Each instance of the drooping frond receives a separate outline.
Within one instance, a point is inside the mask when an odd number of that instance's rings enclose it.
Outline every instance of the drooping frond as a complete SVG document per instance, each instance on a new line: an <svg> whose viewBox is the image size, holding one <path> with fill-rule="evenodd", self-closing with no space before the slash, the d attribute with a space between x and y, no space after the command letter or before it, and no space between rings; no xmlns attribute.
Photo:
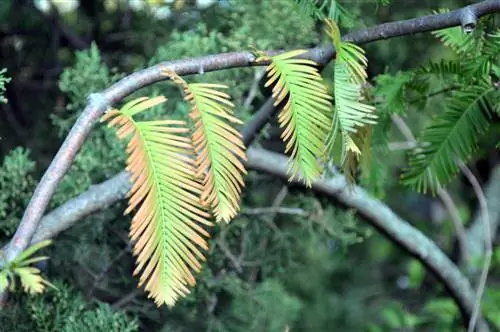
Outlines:
<svg viewBox="0 0 500 332"><path fill-rule="evenodd" d="M128 154L127 169L133 184L129 194L129 205L125 213L129 213L137 208L131 224L130 237L134 244L133 252L137 257L137 265L133 275L141 273L139 286L145 284L145 288L158 306L165 303L171 307L178 298L189 293L188 286L192 286L196 283L192 270L199 271L201 267L199 260L205 260L199 248L207 250L207 243L205 239L209 234L201 225L212 226L207 220L210 216L201 205L200 198L204 188L197 179L193 145L190 137L185 135L190 132L184 121L162 120L141 122L134 120L133 116L165 101L164 96L151 99L139 98L128 103L120 110L111 109L103 116L102 121L110 120L108 126L119 126L117 134L120 139L131 136L127 149Z"/></svg>
<svg viewBox="0 0 500 332"><path fill-rule="evenodd" d="M334 67L334 89L335 105L332 131L328 141L328 145L330 152L333 147L339 131L343 141L342 148L341 163L343 164L347 157L347 153L354 153L359 155L361 151L354 141L354 136L357 132L357 128L376 123L377 116L374 114L375 108L362 102L363 97L362 92L367 76L366 70L367 60L362 49L356 45L348 42L341 41L340 32L337 25L331 21L327 21L327 32L332 39L337 51L336 61Z"/></svg>
<svg viewBox="0 0 500 332"><path fill-rule="evenodd" d="M494 100L498 100L498 92L493 88L491 80L475 85L469 85L454 93L449 99L445 113L434 121L429 127L424 130L418 141L418 146L410 155L409 166L402 175L402 182L420 192L430 191L435 193L439 186L445 185L457 171L456 159L466 161L475 150L478 137L485 132L488 127L492 111Z"/></svg>
<svg viewBox="0 0 500 332"><path fill-rule="evenodd" d="M272 57L271 64L266 68L268 79L264 86L273 85L272 95L275 100L274 107L284 101L284 105L278 116L279 124L284 130L281 136L286 144L286 152L291 151L290 180L300 173L299 177L309 186L320 175L321 171L319 160L323 153L328 131L331 126L331 118L329 114L331 107L331 99L316 67L316 63L310 60L293 58L307 52L303 50L297 50Z"/></svg>
<svg viewBox="0 0 500 332"><path fill-rule="evenodd" d="M233 104L229 101L230 96L216 89L228 88L226 86L217 84L188 84L180 77L172 72L164 71L165 75L169 77L183 88L185 98L191 105L190 117L194 122L194 132L192 137L196 155L197 176L202 178L204 189L201 197L212 209L217 221L229 222L239 212L239 204L242 187L244 186L243 175L247 173L242 161L246 161L245 148L241 134L228 123L241 124L240 120L233 116Z"/></svg>

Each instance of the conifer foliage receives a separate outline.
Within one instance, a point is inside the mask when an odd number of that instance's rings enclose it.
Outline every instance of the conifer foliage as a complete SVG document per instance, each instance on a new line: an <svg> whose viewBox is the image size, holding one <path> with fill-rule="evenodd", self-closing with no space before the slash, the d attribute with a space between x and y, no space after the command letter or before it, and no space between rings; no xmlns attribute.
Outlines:
<svg viewBox="0 0 500 332"><path fill-rule="evenodd" d="M209 249L206 240L209 235L205 228L213 225L211 220L228 222L237 215L244 182L246 156L242 136L233 126L243 123L234 116L233 105L224 85L203 83L189 84L172 70L164 69L163 74L181 88L186 102L190 105L189 122L174 120L137 121L134 116L166 101L165 97L139 98L124 105L121 110L111 109L103 116L102 121L109 121L108 126L118 126L118 138L129 137L127 169L131 174L132 188L129 195L129 205L125 213L137 210L132 220L130 237L134 242L134 253L137 257L137 265L134 274L141 273L139 286L143 285L157 305L166 304L172 307L179 298L188 294L196 282L193 272L201 271L201 260L206 259L201 251ZM309 186L323 173L321 163L327 154L328 136L332 128L332 117L343 136L343 150L361 153L349 135L356 133L357 126L373 123L372 107L361 103L361 85L366 79L366 60L358 47L348 43L341 43L337 27L334 34L340 50L335 73L335 106L314 61L301 58L307 51L297 50L270 57L262 54L258 60L270 60L265 86L272 86L274 106L283 105L278 115L278 121L283 130L281 138L286 145L286 152L290 152L290 180L297 178ZM329 23L330 28L334 30L334 23Z"/></svg>
<svg viewBox="0 0 500 332"><path fill-rule="evenodd" d="M132 117L164 101L164 97L149 98L145 97L128 102L121 110L109 110L101 121L109 120L109 126L120 126L116 134L121 138L131 135L127 150L128 154L127 169L131 174L132 187L129 194L129 205L125 213L129 213L137 207L137 211L132 220L130 237L134 242L134 253L137 257L137 266L133 274L141 273L139 286L145 284L145 288L158 305L162 304L173 305L178 298L189 293L187 286L195 285L195 278L190 270L198 271L202 268L199 260L205 259L200 250L209 248L205 239L209 234L202 226L211 226L210 215L201 203L200 198L203 188L196 175L196 167L194 157L194 150L187 125L184 121L169 120L137 121Z"/></svg>
<svg viewBox="0 0 500 332"><path fill-rule="evenodd" d="M273 84L272 95L275 100L274 107L286 100L284 105L278 116L280 127L285 128L281 136L286 145L285 153L291 151L291 165L289 171L292 179L297 175L309 186L321 173L321 167L319 161L324 152L324 147L331 121L331 98L316 67L316 63L310 60L294 58L307 52L303 50L298 50L272 57L271 64L266 68L268 79L264 86L269 86Z"/></svg>

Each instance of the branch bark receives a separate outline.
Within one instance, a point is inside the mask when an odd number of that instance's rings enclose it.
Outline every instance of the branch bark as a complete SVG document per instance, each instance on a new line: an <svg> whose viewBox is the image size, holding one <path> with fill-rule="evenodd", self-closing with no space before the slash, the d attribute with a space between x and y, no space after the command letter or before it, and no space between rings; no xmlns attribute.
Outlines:
<svg viewBox="0 0 500 332"><path fill-rule="evenodd" d="M357 210L365 220L387 236L389 240L395 243L422 262L445 286L458 305L462 313L464 320L467 324L473 312L475 296L468 281L453 262L446 256L436 244L417 229L393 212L387 205L372 197L364 190L357 186L351 190L347 185L346 179L341 174L332 178L321 180L313 184L312 190ZM70 200L44 217L30 245L52 238L73 225L84 216L94 213L123 199L130 186L128 179L128 173L122 172L106 181L91 188L77 197ZM247 167L276 176L284 180L288 180L287 168L288 164L287 157L260 149L252 148L247 150L248 160ZM486 324L481 318L478 322L478 331L488 331ZM298 186L302 183L293 182Z"/></svg>
<svg viewBox="0 0 500 332"><path fill-rule="evenodd" d="M76 154L84 142L97 119L104 113L107 107L121 100L133 92L143 87L165 79L160 70L166 67L180 75L186 75L218 70L256 65L265 65L265 63L255 63L255 55L250 52L233 52L190 59L163 63L129 75L101 93L89 95L89 102L70 132L43 176L30 201L6 254L8 262L12 260L27 248L36 230L46 208L60 181L69 169ZM395 22L386 23L346 35L344 39L358 44L362 44L377 40L439 29L469 23L464 21L465 13L472 13L477 18L492 13L500 11L500 0L487 0L479 3L446 13ZM334 46L329 45L312 49L304 56L322 64L331 60L335 53ZM269 56L280 52L274 51L267 51Z"/></svg>
<svg viewBox="0 0 500 332"><path fill-rule="evenodd" d="M471 225L466 232L466 240L469 253L472 258L476 258L484 256L485 252L485 241L492 241L497 232L500 221L500 204L498 204L500 193L500 166L497 166L492 172L485 189L486 203L488 211L491 234L492 239L485 239L483 216L484 212L479 208L475 215ZM469 274L473 275L478 272L479 268L472 265L470 260L469 262L463 262L465 267Z"/></svg>
<svg viewBox="0 0 500 332"><path fill-rule="evenodd" d="M344 176L338 175L333 178L320 181L313 183L312 190L335 200L351 208L355 208L363 218L382 233L391 241L398 245L420 261L441 281L454 299L459 307L466 326L471 318L475 305L475 295L467 279L458 268L441 250L435 243L414 227L393 212L387 205L372 197L363 189L357 186L350 189ZM250 148L247 153L248 157L248 168L274 175L284 180L288 180L287 167L287 157L260 149ZM487 331L490 329L482 318L477 321L478 331ZM295 181L294 184L304 185Z"/></svg>

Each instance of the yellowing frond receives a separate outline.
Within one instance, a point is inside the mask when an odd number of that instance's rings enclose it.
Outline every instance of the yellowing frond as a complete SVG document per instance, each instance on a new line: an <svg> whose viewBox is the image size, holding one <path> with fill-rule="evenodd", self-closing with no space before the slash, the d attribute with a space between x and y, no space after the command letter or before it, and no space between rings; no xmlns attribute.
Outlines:
<svg viewBox="0 0 500 332"><path fill-rule="evenodd" d="M4 268L5 269L0 270L0 291L2 291L10 285L11 290L15 290L15 276L17 275L25 292L30 293L42 293L47 285L48 286L55 288L55 286L41 277L39 269L27 266L29 265L49 258L45 256L31 257L35 252L51 244L52 240L46 240L35 244L25 250Z"/></svg>
<svg viewBox="0 0 500 332"><path fill-rule="evenodd" d="M19 277L23 288L25 292L33 294L39 294L44 291L46 286L56 287L46 280L45 280L40 276L40 272L37 268L31 267L18 267L20 268L15 268L15 272Z"/></svg>
<svg viewBox="0 0 500 332"><path fill-rule="evenodd" d="M129 205L125 213L129 213L137 208L131 224L130 237L134 242L133 252L137 257L137 266L133 274L141 273L139 286L145 284L145 289L158 305L165 304L172 306L178 298L190 293L188 286L193 286L196 282L191 270L199 271L201 267L199 260L205 259L200 249L208 249L206 239L210 235L201 225L212 226L207 220L210 216L199 201L204 187L197 180L193 146L190 137L186 135L189 131L184 121L164 120L137 122L133 119L134 115L165 101L164 96L151 99L140 98L128 103L120 110L110 110L103 117L102 121L109 120L109 126L118 126L117 136L121 138L131 136L127 149L129 156L126 169L130 172L133 185L129 194Z"/></svg>
<svg viewBox="0 0 500 332"><path fill-rule="evenodd" d="M331 118L329 114L331 110L331 98L316 67L316 63L310 60L293 58L307 52L303 50L297 50L271 57L272 63L266 68L268 79L265 86L274 85L272 91L275 106L285 101L284 105L278 116L279 124L284 130L281 136L286 144L286 152L291 151L290 180L299 174L308 187L320 175L321 171L319 160L323 153L326 140L331 124Z"/></svg>
<svg viewBox="0 0 500 332"><path fill-rule="evenodd" d="M241 191L244 186L243 175L247 173L242 161L246 161L245 148L241 134L228 123L241 124L242 122L233 116L233 105L230 101L230 95L217 90L227 88L226 86L217 84L188 84L181 78L173 72L165 71L164 73L183 88L186 100L191 104L190 116L194 123L194 131L192 137L196 158L197 176L202 178L202 182L204 189L201 197L204 202L210 206L217 221L223 221L228 222L238 213Z"/></svg>

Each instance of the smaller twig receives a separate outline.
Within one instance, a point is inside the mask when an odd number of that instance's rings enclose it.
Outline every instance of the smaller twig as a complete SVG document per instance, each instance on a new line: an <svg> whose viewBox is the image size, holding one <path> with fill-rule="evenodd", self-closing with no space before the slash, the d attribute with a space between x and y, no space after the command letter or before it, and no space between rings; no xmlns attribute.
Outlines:
<svg viewBox="0 0 500 332"><path fill-rule="evenodd" d="M460 252L464 260L467 260L468 254L468 248L467 243L466 232L464 227L460 219L458 211L456 207L450 194L444 189L440 187L437 193L438 197L442 202L450 215L451 219L455 232L458 242ZM390 115L393 122L405 138L409 144L416 146L417 145L417 141L412 132L405 122L400 116L396 115Z"/></svg>
<svg viewBox="0 0 500 332"><path fill-rule="evenodd" d="M244 108L248 108L252 103L256 96L259 89L259 85L260 81L264 75L265 71L265 69L261 68L255 68L254 71L254 78L248 95L245 100L243 104Z"/></svg>
<svg viewBox="0 0 500 332"><path fill-rule="evenodd" d="M447 191L440 187L438 190L438 196L441 200L445 206L449 213L453 224L458 241L461 258L466 262L469 258L468 248L467 245L466 232L462 222L458 213L458 210L451 196Z"/></svg>
<svg viewBox="0 0 500 332"><path fill-rule="evenodd" d="M416 143L412 142L404 141L406 142L390 142L388 143L388 147L390 151L406 150L410 150L413 149L417 146Z"/></svg>
<svg viewBox="0 0 500 332"><path fill-rule="evenodd" d="M223 253L229 260L232 264L238 273L242 273L243 271L241 264L241 261L237 258L235 256L230 250L225 240L225 235L227 231L227 230L226 226L221 231L221 233L216 243L221 249Z"/></svg>
<svg viewBox="0 0 500 332"><path fill-rule="evenodd" d="M95 273L90 269L86 266L85 265L83 262L79 261L77 262L81 269L87 273L90 276L94 279L98 278L97 277L96 273Z"/></svg>
<svg viewBox="0 0 500 332"><path fill-rule="evenodd" d="M274 210L274 213L268 214L266 220L270 227L274 229L279 235L279 229L275 223L274 224L274 219L277 215L276 211L283 202L288 193L288 186L284 185L276 196L271 206ZM269 237L263 237L263 238L258 247L256 251L260 252L264 251L268 244ZM257 275L260 267L256 265L249 275L250 275L249 280L256 280Z"/></svg>
<svg viewBox="0 0 500 332"><path fill-rule="evenodd" d="M477 179L469 168L461 161L457 161L457 163L462 172L471 184L479 202L482 216L484 237L485 257L479 282L476 293L476 299L471 318L469 322L468 332L472 332L475 330L475 326L479 316L482 296L484 292L491 263L492 251L492 236L490 226L489 214L485 195Z"/></svg>
<svg viewBox="0 0 500 332"><path fill-rule="evenodd" d="M272 207L265 207L261 208L252 208L246 209L241 212L242 215L251 215L270 214L268 213L275 214L280 214L295 215L302 216L306 217L310 215L310 213L301 208L296 208L278 207L280 208Z"/></svg>
<svg viewBox="0 0 500 332"><path fill-rule="evenodd" d="M114 309L118 309L123 307L134 300L138 296L144 292L141 288L134 288L132 291L119 300L113 303L111 306Z"/></svg>
<svg viewBox="0 0 500 332"><path fill-rule="evenodd" d="M445 93L458 89L461 86L455 85L451 85L453 86L446 87L442 89L435 91L429 93L423 96L418 97L409 101L408 103L411 104L413 104L424 99L426 99Z"/></svg>
<svg viewBox="0 0 500 332"><path fill-rule="evenodd" d="M279 229L275 223L274 224L274 220L276 216L281 205L286 197L288 193L288 186L284 185L278 193L273 202L271 206L274 210L270 215L268 219L267 220L268 224L277 232L279 233Z"/></svg>
<svg viewBox="0 0 500 332"><path fill-rule="evenodd" d="M395 114L391 115L391 119L398 129L408 142L408 143L416 145L417 142L411 130L406 124L402 118L398 115Z"/></svg>
<svg viewBox="0 0 500 332"><path fill-rule="evenodd" d="M93 292L101 281L102 281L107 274L111 269L129 250L128 246L127 246L119 252L116 256L102 271L95 279L92 285L87 293L87 297L91 297Z"/></svg>

